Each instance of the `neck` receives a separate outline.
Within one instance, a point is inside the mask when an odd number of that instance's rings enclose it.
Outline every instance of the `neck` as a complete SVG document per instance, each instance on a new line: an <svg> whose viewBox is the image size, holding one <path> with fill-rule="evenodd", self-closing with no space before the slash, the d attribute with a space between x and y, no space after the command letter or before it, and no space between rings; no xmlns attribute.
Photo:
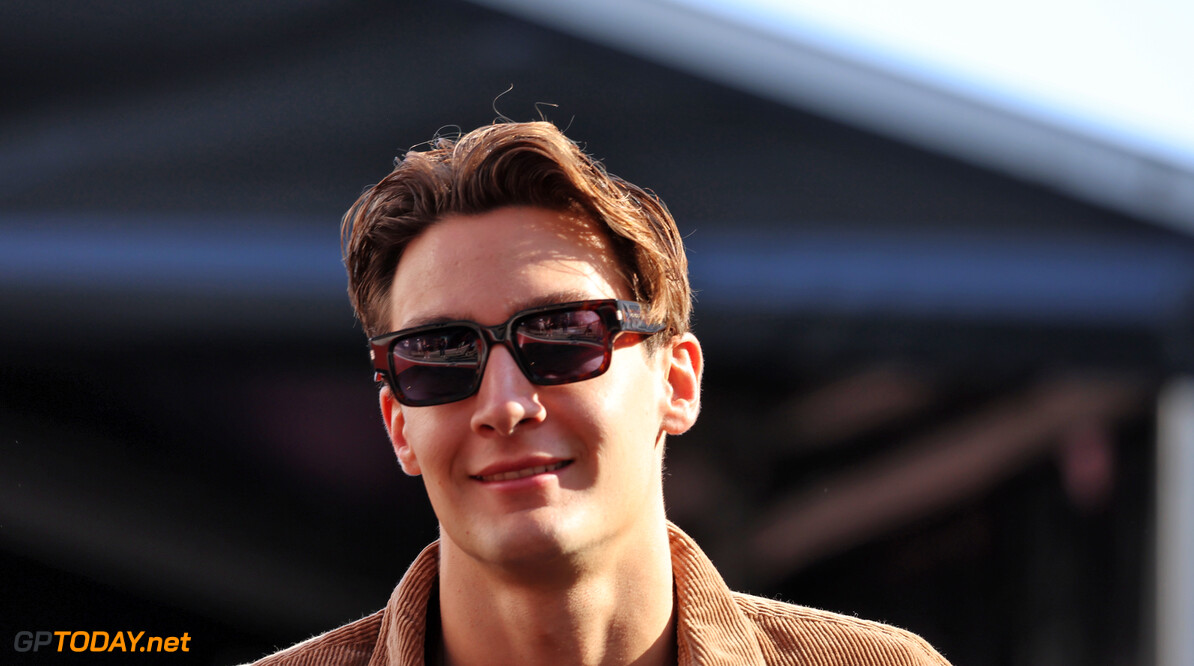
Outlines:
<svg viewBox="0 0 1194 666"><path fill-rule="evenodd" d="M583 555L533 565L496 567L475 561L446 538L441 541L440 597L444 663L453 666L500 663L551 664L660 666L675 663L675 615L670 550L662 513L656 527Z"/></svg>

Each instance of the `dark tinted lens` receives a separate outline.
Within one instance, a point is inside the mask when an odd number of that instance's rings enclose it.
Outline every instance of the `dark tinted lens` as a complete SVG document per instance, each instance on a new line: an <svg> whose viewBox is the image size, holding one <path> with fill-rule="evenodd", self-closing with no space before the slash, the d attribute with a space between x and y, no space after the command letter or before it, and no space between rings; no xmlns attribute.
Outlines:
<svg viewBox="0 0 1194 666"><path fill-rule="evenodd" d="M534 382L562 383L591 377L603 371L607 363L608 350L607 343L608 332L599 313L591 310L571 310L536 314L518 322L514 333L515 341Z"/></svg>
<svg viewBox="0 0 1194 666"><path fill-rule="evenodd" d="M397 340L392 348L391 356L397 389L408 402L432 404L458 399L471 392L477 380L481 350L477 333L470 328L455 326L409 335Z"/></svg>

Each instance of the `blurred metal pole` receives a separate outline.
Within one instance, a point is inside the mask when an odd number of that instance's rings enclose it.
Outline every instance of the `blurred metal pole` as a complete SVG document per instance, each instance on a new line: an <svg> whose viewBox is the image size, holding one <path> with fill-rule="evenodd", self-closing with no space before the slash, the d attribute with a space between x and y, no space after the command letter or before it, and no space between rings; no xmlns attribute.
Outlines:
<svg viewBox="0 0 1194 666"><path fill-rule="evenodd" d="M1194 663L1194 377L1185 377L1172 381L1162 389L1158 402L1157 501L1156 647L1157 666L1189 666Z"/></svg>

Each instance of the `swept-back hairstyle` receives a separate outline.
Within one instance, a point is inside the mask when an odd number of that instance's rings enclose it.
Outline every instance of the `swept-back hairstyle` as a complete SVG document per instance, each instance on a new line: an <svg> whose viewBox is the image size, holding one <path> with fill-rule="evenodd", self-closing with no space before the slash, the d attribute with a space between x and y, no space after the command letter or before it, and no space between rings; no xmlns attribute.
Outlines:
<svg viewBox="0 0 1194 666"><path fill-rule="evenodd" d="M406 246L430 226L449 214L476 215L507 206L530 206L587 215L605 229L620 270L635 299L645 304L649 320L664 323L669 337L689 330L692 297L687 274L687 262L679 232L665 205L654 194L609 173L550 122L497 123L476 129L458 138L440 137L430 142L428 150L407 152L387 177L363 193L343 217L341 235L343 257L348 272L350 300L367 335L372 336L387 332L389 324L389 293L397 266Z"/></svg>

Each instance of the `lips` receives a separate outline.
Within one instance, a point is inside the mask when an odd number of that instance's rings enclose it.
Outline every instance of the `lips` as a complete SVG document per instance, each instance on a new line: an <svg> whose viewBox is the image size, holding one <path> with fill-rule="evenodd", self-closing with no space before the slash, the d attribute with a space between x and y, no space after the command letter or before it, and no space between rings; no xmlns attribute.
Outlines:
<svg viewBox="0 0 1194 666"><path fill-rule="evenodd" d="M571 464L572 460L564 460L553 463L541 465L528 466L506 471L502 471L483 475L475 475L471 477L482 482L510 481L558 470L563 468Z"/></svg>

